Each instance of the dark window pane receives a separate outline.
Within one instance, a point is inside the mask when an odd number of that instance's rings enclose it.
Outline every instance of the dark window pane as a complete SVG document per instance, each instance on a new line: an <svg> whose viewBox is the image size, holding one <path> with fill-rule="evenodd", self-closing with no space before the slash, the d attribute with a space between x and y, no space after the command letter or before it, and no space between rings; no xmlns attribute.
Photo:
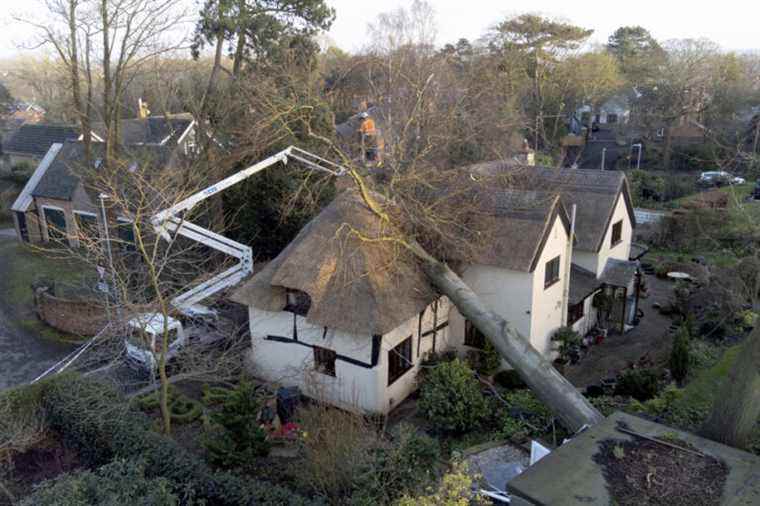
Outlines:
<svg viewBox="0 0 760 506"><path fill-rule="evenodd" d="M484 349L485 347L486 338L470 321L466 320L465 323L465 336L464 345L472 347L479 349Z"/></svg>
<svg viewBox="0 0 760 506"><path fill-rule="evenodd" d="M560 264L560 257L558 256L553 259L547 262L545 266L545 288L550 286L559 280Z"/></svg>
<svg viewBox="0 0 760 506"><path fill-rule="evenodd" d="M335 351L328 349L315 346L313 347L315 367L317 371L330 376L335 376L335 364L337 355Z"/></svg>
<svg viewBox="0 0 760 506"><path fill-rule="evenodd" d="M390 385L400 377L407 371L412 368L412 337L410 336L388 352L388 385Z"/></svg>
<svg viewBox="0 0 760 506"><path fill-rule="evenodd" d="M310 308L311 302L310 296L304 292L297 290L287 290L286 296L287 300L284 311L289 311L301 316L306 316Z"/></svg>
<svg viewBox="0 0 760 506"><path fill-rule="evenodd" d="M611 242L611 246L614 246L619 243L622 239L622 220L617 222L613 226L612 231Z"/></svg>
<svg viewBox="0 0 760 506"><path fill-rule="evenodd" d="M568 308L568 325L571 325L581 319L584 315L584 302L582 301L574 305L570 305Z"/></svg>

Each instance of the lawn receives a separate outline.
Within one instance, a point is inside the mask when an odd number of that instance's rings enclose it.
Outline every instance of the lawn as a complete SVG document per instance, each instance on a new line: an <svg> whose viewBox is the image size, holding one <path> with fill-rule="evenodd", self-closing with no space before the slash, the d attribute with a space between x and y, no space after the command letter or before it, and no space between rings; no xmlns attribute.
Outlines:
<svg viewBox="0 0 760 506"><path fill-rule="evenodd" d="M16 316L16 320L25 331L46 337L58 339L62 338L69 339L39 320L35 314L33 292L31 286L34 282L42 279L53 280L60 284L81 285L86 278L94 277L93 269L82 262L71 259L58 258L51 253L33 250L12 239L1 239L0 244L0 279L4 280L0 286L0 304L7 308L10 314Z"/></svg>

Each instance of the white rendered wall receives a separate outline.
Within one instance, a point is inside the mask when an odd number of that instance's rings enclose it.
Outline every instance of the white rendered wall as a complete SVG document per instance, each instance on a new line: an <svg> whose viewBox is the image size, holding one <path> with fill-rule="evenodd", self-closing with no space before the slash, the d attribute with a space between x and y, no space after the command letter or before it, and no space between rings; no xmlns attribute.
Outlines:
<svg viewBox="0 0 760 506"><path fill-rule="evenodd" d="M630 252L633 233L633 226L622 193L620 193L611 219L597 256L597 267L595 271L598 277L602 273L608 258L613 258L621 260L628 260L630 256ZM612 231L614 224L622 220L622 227L621 242L611 248L611 243Z"/></svg>

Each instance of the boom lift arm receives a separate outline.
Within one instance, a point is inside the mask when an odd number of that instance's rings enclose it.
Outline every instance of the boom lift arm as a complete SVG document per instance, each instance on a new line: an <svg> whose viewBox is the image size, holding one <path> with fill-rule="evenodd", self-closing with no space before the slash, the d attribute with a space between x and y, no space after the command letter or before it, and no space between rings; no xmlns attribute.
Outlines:
<svg viewBox="0 0 760 506"><path fill-rule="evenodd" d="M218 292L236 284L253 272L252 251L250 247L227 238L183 219L182 215L204 200L279 162L285 165L292 159L301 163L310 169L325 172L335 176L342 176L347 172L347 168L291 145L284 150L261 161L185 199L171 207L156 214L151 219L151 223L157 233L169 242L178 235L191 239L237 259L237 264L172 299L172 304L185 314L192 315L214 314L212 310L200 305L200 301Z"/></svg>

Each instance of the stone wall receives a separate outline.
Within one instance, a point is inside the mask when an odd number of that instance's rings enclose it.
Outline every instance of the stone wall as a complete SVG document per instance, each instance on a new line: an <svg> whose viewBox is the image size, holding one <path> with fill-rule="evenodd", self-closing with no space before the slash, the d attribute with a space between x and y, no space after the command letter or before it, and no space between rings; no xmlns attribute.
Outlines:
<svg viewBox="0 0 760 506"><path fill-rule="evenodd" d="M65 333L82 336L94 336L104 327L107 321L106 309L102 304L92 301L61 298L50 293L48 288L42 287L35 290L35 299L38 316L47 324Z"/></svg>

